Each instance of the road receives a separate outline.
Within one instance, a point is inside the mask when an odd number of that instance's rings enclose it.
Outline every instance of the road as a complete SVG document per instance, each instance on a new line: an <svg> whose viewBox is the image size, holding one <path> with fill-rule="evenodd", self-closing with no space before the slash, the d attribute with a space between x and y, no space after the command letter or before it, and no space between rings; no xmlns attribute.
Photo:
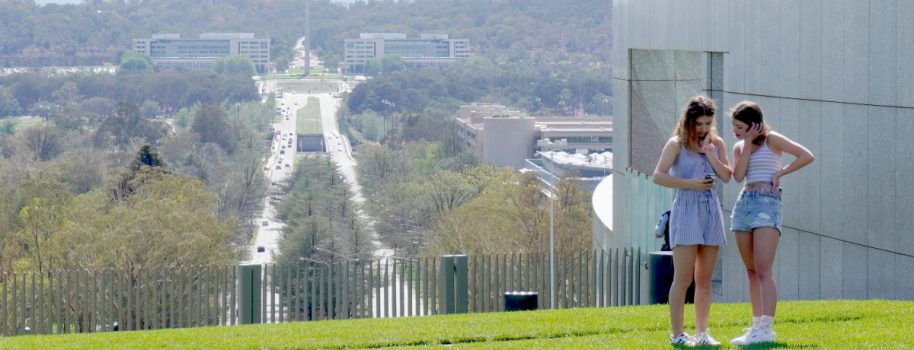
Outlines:
<svg viewBox="0 0 914 350"><path fill-rule="evenodd" d="M278 184L286 180L294 169L293 162L296 153L293 147L296 143L296 119L294 115L298 109L304 107L308 97L298 94L287 94L282 98L277 100L277 106L281 112L281 120L273 124L273 128L277 131L272 142L270 156L265 163L264 171L271 184L268 193L275 193ZM274 262L274 256L277 252L279 239L284 224L273 219L276 213L269 196L264 199L264 208L260 217L256 220L258 231L249 250L248 264L268 264Z"/></svg>
<svg viewBox="0 0 914 350"><path fill-rule="evenodd" d="M373 256L377 259L393 258L393 250L385 247L379 240L373 229L373 220L361 209L366 201L356 177L356 162L352 155L351 144L345 135L340 134L336 118L336 114L341 102L338 93L350 90L350 86L343 81L313 80L310 87L292 86L293 82L279 82L275 80L257 81L258 89L265 93L276 92L278 88L283 88L283 97L275 100L283 118L273 126L278 132L272 144L271 154L264 169L272 184L270 193L274 192L276 184L288 179L294 166L295 151L286 151L285 145L295 144L296 111L307 104L310 97L316 97L320 104L321 118L325 144L327 153L337 165L344 179L350 188L358 215L363 220L375 248ZM265 202L254 243L249 250L249 264L273 264L284 224L275 220L275 210L268 197ZM376 309L377 302L399 304L399 300L394 299L391 292L391 300L384 301L372 300L372 314ZM301 56L295 58L293 66L302 64ZM312 67L320 63L317 58L312 58ZM387 287L381 287L382 296ZM296 51L301 52L300 47L296 47Z"/></svg>

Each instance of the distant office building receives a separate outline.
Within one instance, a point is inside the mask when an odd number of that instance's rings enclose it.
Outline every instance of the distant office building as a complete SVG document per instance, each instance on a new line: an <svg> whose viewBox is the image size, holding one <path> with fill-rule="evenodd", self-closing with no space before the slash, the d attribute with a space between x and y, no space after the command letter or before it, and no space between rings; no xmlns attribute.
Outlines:
<svg viewBox="0 0 914 350"><path fill-rule="evenodd" d="M502 105L492 104L473 104L460 107L458 119L458 135L467 147L475 149L477 154L486 161L501 166L511 166L518 169L525 167L524 159L532 158L536 151L567 151L571 153L587 153L612 151L612 117L529 117L518 111L513 111Z"/></svg>
<svg viewBox="0 0 914 350"><path fill-rule="evenodd" d="M431 66L448 64L470 56L468 39L450 39L447 34L423 34L418 38L409 38L403 33L361 33L359 39L344 39L344 61L347 72L359 73L364 72L366 62L372 58L387 55L399 56L407 66L412 67Z"/></svg>
<svg viewBox="0 0 914 350"><path fill-rule="evenodd" d="M196 39L182 39L179 34L156 34L148 39L134 39L132 49L150 56L157 69L209 70L216 60L222 57L234 55L244 55L250 58L258 72L262 73L267 71L270 59L270 40L263 38L255 38L253 33L203 33Z"/></svg>

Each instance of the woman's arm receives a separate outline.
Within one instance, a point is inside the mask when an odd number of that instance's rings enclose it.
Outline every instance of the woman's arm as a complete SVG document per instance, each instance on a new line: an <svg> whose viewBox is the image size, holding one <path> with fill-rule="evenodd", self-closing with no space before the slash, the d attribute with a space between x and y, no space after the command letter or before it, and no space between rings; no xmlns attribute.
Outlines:
<svg viewBox="0 0 914 350"><path fill-rule="evenodd" d="M661 156L655 169L652 176L654 183L666 187L699 190L709 190L713 185L713 180L699 179L682 179L669 175L669 171L678 156L680 148L679 142L675 138L671 138L667 142L663 149Z"/></svg>
<svg viewBox="0 0 914 350"><path fill-rule="evenodd" d="M769 146L779 151L792 155L797 158L773 176L772 183L775 186L779 186L779 179L785 175L792 173L806 166L815 160L815 156L806 148L800 144L780 134L771 131L768 136Z"/></svg>
<svg viewBox="0 0 914 350"><path fill-rule="evenodd" d="M740 141L735 144L733 149L734 159L733 175L736 182L743 182L747 174L748 169L749 159L752 153L757 146L753 142L757 137L761 135L763 129L761 125L754 122L743 135Z"/></svg>
<svg viewBox="0 0 914 350"><path fill-rule="evenodd" d="M752 143L748 143L750 148L744 157L741 156L747 151L742 146L747 143L744 141L738 141L734 146L732 151L734 157L733 178L737 183L743 182L746 176L747 171L748 167L748 159L751 151Z"/></svg>
<svg viewBox="0 0 914 350"><path fill-rule="evenodd" d="M702 150L718 177L725 183L729 182L732 174L727 157L723 140L719 138L715 138L712 142L707 145L703 146Z"/></svg>

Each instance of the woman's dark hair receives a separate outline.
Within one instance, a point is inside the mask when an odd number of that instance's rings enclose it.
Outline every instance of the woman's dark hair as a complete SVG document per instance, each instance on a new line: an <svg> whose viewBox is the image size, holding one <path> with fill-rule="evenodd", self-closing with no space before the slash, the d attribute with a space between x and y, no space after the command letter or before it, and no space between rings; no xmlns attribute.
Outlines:
<svg viewBox="0 0 914 350"><path fill-rule="evenodd" d="M732 118L746 124L748 128L755 124L759 124L762 128L762 133L752 141L753 144L760 145L764 142L768 134L771 130L770 126L766 123L760 106L758 103L751 101L743 101L734 106L730 111Z"/></svg>

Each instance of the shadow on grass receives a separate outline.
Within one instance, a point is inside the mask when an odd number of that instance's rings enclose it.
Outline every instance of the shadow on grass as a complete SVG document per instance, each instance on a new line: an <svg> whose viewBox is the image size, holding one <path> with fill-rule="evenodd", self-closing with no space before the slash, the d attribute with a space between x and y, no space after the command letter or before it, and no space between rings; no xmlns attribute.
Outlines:
<svg viewBox="0 0 914 350"><path fill-rule="evenodd" d="M819 348L820 346L813 344L790 344L778 342L771 342L767 343L755 344L749 346L741 347L741 349L751 350L772 349L780 349L784 348L797 349L806 349Z"/></svg>
<svg viewBox="0 0 914 350"><path fill-rule="evenodd" d="M492 336L476 336L468 335L442 339L417 340L400 342L363 344L358 348L376 348L404 346L452 345L489 342L493 343L518 341L538 339L552 339L628 333L635 332L651 332L665 330L665 326L646 326L626 329L615 328L596 330L570 331L555 333L541 333L517 335L511 334L504 334ZM798 319L785 319L780 323L803 323L836 322L859 320L865 317L858 315L845 315L841 316L822 316ZM744 347L736 347L743 349L780 349L784 348L799 349L821 348L815 344L793 344L774 342L753 345ZM720 349L722 346L698 346L689 349ZM729 323L717 324L719 326L736 326L740 323ZM680 346L674 346L674 348L685 348Z"/></svg>

